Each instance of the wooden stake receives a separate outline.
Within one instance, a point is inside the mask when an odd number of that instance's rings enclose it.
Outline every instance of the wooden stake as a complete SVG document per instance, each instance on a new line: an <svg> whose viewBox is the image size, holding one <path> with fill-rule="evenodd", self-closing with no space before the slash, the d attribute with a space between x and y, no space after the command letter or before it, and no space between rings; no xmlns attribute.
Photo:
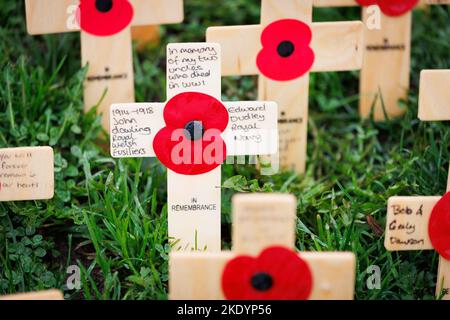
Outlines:
<svg viewBox="0 0 450 320"><path fill-rule="evenodd" d="M53 149L49 147L21 147L17 148L0 149L0 201L44 200L53 198L54 192L54 160Z"/></svg>
<svg viewBox="0 0 450 320"><path fill-rule="evenodd" d="M169 234L175 250L196 250L221 251L221 169L219 167L207 173L198 175L181 175L168 169L168 214ZM198 92L210 95L217 99L221 98L220 46L212 43L185 43L181 44L170 44L167 49L167 92L168 100L184 92ZM227 148L227 154L231 156L270 154L277 153L277 107L275 103L267 102L233 102L224 104L230 115L229 124L223 135ZM165 125L163 117L164 103L146 103L144 104L114 104L111 108L111 155L116 158L127 157L150 157L155 156L152 146L155 135ZM254 125L255 118L259 118L257 129ZM198 72L202 72L203 76L198 78ZM259 140L252 140L257 136Z"/></svg>
<svg viewBox="0 0 450 320"><path fill-rule="evenodd" d="M131 25L117 34L107 37L100 37L81 32L82 62L83 66L89 63L89 69L85 85L84 101L86 111L98 105L98 111L104 115L102 122L105 129L109 130L108 108L113 103L134 102L134 83L131 38L130 26L145 26L159 24L180 23L183 19L183 0L129 0L135 10ZM25 0L26 5L27 25L28 32L33 35L79 31L80 29L76 17L79 0ZM106 89L106 96L101 99Z"/></svg>
<svg viewBox="0 0 450 320"><path fill-rule="evenodd" d="M303 173L305 168L307 137L308 107L309 75L308 73L298 79L284 82L274 81L262 76L256 65L256 58L261 48L260 37L263 30L269 23L282 19L296 19L311 25L313 36L312 47L316 57L311 72L319 72L353 70L361 69L362 61L363 33L363 25L359 22L325 23L311 23L312 17L312 0L263 0L261 11L261 24L252 26L219 27L207 28L207 41L221 43L223 50L223 75L259 75L259 100L276 101L280 107L280 163L282 168L295 170L296 172Z"/></svg>
<svg viewBox="0 0 450 320"><path fill-rule="evenodd" d="M47 291L43 291L27 293L23 293L12 295L4 296L0 296L0 300L23 300L21 301L28 300L64 300L64 297L62 292L58 290L49 290Z"/></svg>
<svg viewBox="0 0 450 320"><path fill-rule="evenodd" d="M169 271L169 288L170 298L174 300L204 300L224 299L221 284L222 274L226 263L240 254L255 255L268 246L281 245L293 248L295 236L295 223L296 201L293 196L277 194L246 194L233 197L233 244L234 252L209 253L190 253L174 252L170 254ZM353 253L318 253L303 252L298 253L309 265L313 274L314 284L310 299L314 300L333 299L353 299L355 275L355 257Z"/></svg>

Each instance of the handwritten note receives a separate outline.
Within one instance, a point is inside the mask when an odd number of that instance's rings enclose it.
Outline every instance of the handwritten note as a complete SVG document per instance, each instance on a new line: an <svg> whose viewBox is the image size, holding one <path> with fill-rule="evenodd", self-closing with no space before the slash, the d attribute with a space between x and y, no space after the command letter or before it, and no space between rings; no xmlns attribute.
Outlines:
<svg viewBox="0 0 450 320"><path fill-rule="evenodd" d="M54 194L54 162L53 149L49 147L23 147L19 148L0 149L0 201L42 200L52 198Z"/></svg>
<svg viewBox="0 0 450 320"><path fill-rule="evenodd" d="M166 125L163 118L164 103L136 103L132 104L115 104L111 106L110 113L110 147L112 158L147 157L154 157L153 144L153 140L158 131Z"/></svg>
<svg viewBox="0 0 450 320"><path fill-rule="evenodd" d="M388 202L388 207L386 227L385 246L387 250L393 251L416 250L426 250L433 249L428 234L428 226L429 220L433 207L441 197L391 197Z"/></svg>
<svg viewBox="0 0 450 320"><path fill-rule="evenodd" d="M227 128L224 133L224 137L227 147L227 154L239 156L242 155L266 155L275 154L278 150L278 128L277 117L278 111L277 104L273 102L229 102L225 104L228 110L229 116L229 123Z"/></svg>
<svg viewBox="0 0 450 320"><path fill-rule="evenodd" d="M180 93L192 91L204 93L220 99L221 85L220 45L211 43L177 43L167 45L167 95L170 98Z"/></svg>

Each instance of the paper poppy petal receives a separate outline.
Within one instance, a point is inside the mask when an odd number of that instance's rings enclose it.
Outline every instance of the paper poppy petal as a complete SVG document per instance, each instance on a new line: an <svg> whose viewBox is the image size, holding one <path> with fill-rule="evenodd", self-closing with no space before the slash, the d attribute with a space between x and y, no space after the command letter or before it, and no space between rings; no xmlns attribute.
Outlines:
<svg viewBox="0 0 450 320"><path fill-rule="evenodd" d="M382 12L389 16L400 16L410 11L418 4L419 0L379 0L379 5Z"/></svg>
<svg viewBox="0 0 450 320"><path fill-rule="evenodd" d="M90 34L97 36L110 36L118 33L126 28L132 21L134 13L133 7L128 0L103 0L110 5L110 9L107 11L101 11L97 8L96 3L102 0L80 0L79 9L77 13L77 20L82 30Z"/></svg>
<svg viewBox="0 0 450 320"><path fill-rule="evenodd" d="M164 118L167 123L174 127L182 128L190 121L201 121L206 131L213 128L222 131L226 129L229 120L228 111L222 102L209 95L196 92L185 92L177 95L167 102L164 112Z"/></svg>
<svg viewBox="0 0 450 320"><path fill-rule="evenodd" d="M388 16L400 16L410 11L418 4L419 0L356 0L362 6L378 5L382 12Z"/></svg>
<svg viewBox="0 0 450 320"><path fill-rule="evenodd" d="M448 260L450 260L450 192L447 192L437 203L433 208L430 218L428 227L429 235L432 244L436 251L443 257Z"/></svg>
<svg viewBox="0 0 450 320"><path fill-rule="evenodd" d="M301 259L298 254L288 249L281 247L273 247L265 250L261 253L259 257L254 258L247 256L239 256L228 262L224 269L222 277L222 288L225 297L230 300L303 300L309 298L312 290L312 274L306 262ZM271 286L263 290L258 290L252 286L252 282L253 276L262 274L270 276L271 282Z"/></svg>
<svg viewBox="0 0 450 320"><path fill-rule="evenodd" d="M158 132L155 137L153 143L153 148L158 159L169 169L177 173L185 175L197 175L209 172L221 165L226 160L226 145L220 134L214 135L213 140L223 149L219 150L220 154L212 158L207 156L209 153L205 152L212 142L201 139L196 141L192 141L184 137L183 129L165 127ZM184 151L179 151L182 149L189 153L184 155Z"/></svg>
<svg viewBox="0 0 450 320"><path fill-rule="evenodd" d="M211 96L205 94L194 92L180 93L168 101L164 110L164 118L166 123L166 127L160 130L156 135L153 141L153 148L158 159L168 168L176 173L188 175L196 175L209 172L221 165L226 160L226 145L220 134L226 129L229 119L228 111L220 101ZM185 129L189 123L191 126L193 122L202 127L197 127L200 133L198 140L191 140L187 134L189 131Z"/></svg>
<svg viewBox="0 0 450 320"><path fill-rule="evenodd" d="M222 282L222 286L225 297L229 300L242 300L251 299L255 294L255 290L252 288L250 280L252 276L256 271L256 259L248 256L241 256L232 260L227 264L223 273Z"/></svg>
<svg viewBox="0 0 450 320"><path fill-rule="evenodd" d="M274 22L268 25L263 31L261 37L262 50L258 54L256 63L261 73L268 78L277 81L289 81L301 77L311 69L315 59L314 53L310 46L312 38L312 31L308 25L298 20L290 19L282 19ZM280 53L279 47L284 44L290 47L284 53Z"/></svg>

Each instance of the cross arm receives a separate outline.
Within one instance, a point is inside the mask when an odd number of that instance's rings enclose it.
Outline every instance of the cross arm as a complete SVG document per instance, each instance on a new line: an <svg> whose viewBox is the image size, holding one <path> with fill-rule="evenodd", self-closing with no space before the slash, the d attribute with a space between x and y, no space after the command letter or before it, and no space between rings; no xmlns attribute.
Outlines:
<svg viewBox="0 0 450 320"><path fill-rule="evenodd" d="M155 157L153 146L153 141L158 131L166 125L163 116L163 112L165 103L131 103L129 104L112 104L110 111L110 147L112 158L119 158Z"/></svg>
<svg viewBox="0 0 450 320"><path fill-rule="evenodd" d="M79 31L79 26L76 20L76 12L80 0L25 0L26 9L27 27L28 33L34 35ZM177 23L182 21L184 16L183 5L183 0L130 0L134 9L134 17L132 23L133 26Z"/></svg>
<svg viewBox="0 0 450 320"><path fill-rule="evenodd" d="M437 196L428 196L406 197L391 197L388 201L386 229L385 242L386 249L390 251L430 250L433 249L428 233L428 224L432 210L441 197Z"/></svg>
<svg viewBox="0 0 450 320"><path fill-rule="evenodd" d="M364 25L359 21L353 21L349 22L336 22L312 23L313 40L311 45L315 53L315 61L311 71L313 72L355 70L360 69L362 64L363 50L363 31ZM226 76L237 75L258 75L259 71L256 64L256 58L261 48L260 37L262 30L262 25L245 26L215 27L208 28L207 33L207 42L213 42L220 43L222 47L222 75Z"/></svg>
<svg viewBox="0 0 450 320"><path fill-rule="evenodd" d="M359 6L359 4L354 0L314 0L313 4L314 4L315 7L342 7L355 6ZM428 5L432 5L449 4L450 0L421 0L420 3L423 4Z"/></svg>
<svg viewBox="0 0 450 320"><path fill-rule="evenodd" d="M223 134L223 137L227 147L227 155L231 156L258 155L267 155L276 154L278 150L278 108L276 102L226 102L225 105L228 111L229 117L229 122L227 127Z"/></svg>
<svg viewBox="0 0 450 320"><path fill-rule="evenodd" d="M22 300L20 301L28 300L65 300L61 291L54 289L56 290L50 290L37 292L23 293L13 295L9 295L1 297L0 296L0 300Z"/></svg>
<svg viewBox="0 0 450 320"><path fill-rule="evenodd" d="M420 78L419 107L419 113L418 117L423 121L450 120L450 70L422 70Z"/></svg>
<svg viewBox="0 0 450 320"><path fill-rule="evenodd" d="M221 277L224 269L227 262L237 256L233 252L211 253L204 253L200 252L192 253L186 253L176 252L170 254L169 271L169 295L171 300L220 300L224 299L221 286ZM339 253L328 252L318 253L305 252L299 254L310 266L313 277L313 289L310 298L312 300L321 300L325 299L332 300L352 300L354 295L355 269L356 258L354 254L345 252Z"/></svg>

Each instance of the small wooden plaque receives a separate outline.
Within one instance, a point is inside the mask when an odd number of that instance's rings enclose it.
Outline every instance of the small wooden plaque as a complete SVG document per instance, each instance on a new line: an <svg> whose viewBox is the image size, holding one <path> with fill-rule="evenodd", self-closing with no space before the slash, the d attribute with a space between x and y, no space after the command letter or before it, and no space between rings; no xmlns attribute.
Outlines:
<svg viewBox="0 0 450 320"><path fill-rule="evenodd" d="M391 197L388 201L388 206L386 227L385 244L386 249L390 251L429 250L433 249L428 233L428 229L429 219L433 208L441 197Z"/></svg>
<svg viewBox="0 0 450 320"><path fill-rule="evenodd" d="M0 201L44 200L53 198L54 192L54 160L53 149L49 147L23 147L17 148L0 149Z"/></svg>

